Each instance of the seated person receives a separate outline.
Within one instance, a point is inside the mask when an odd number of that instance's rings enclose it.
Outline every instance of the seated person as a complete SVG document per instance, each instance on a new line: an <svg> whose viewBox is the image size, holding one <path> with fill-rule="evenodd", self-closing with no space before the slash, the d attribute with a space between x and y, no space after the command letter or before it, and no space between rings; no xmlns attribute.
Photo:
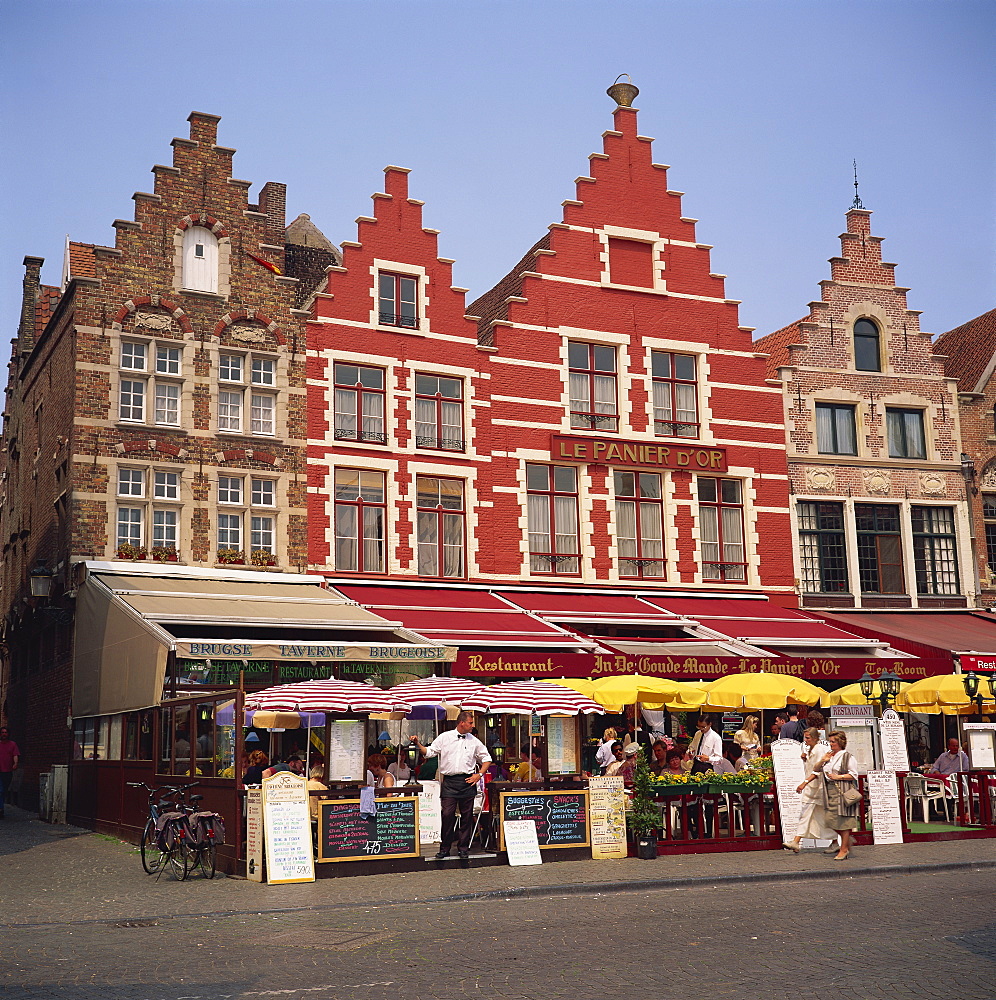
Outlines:
<svg viewBox="0 0 996 1000"><path fill-rule="evenodd" d="M394 761L388 766L387 770L395 779L395 784L408 784L412 779L412 772L404 757L399 754L398 759Z"/></svg>
<svg viewBox="0 0 996 1000"><path fill-rule="evenodd" d="M667 769L667 762L668 750L666 744L661 741L653 743L652 753L653 758L649 764L651 773L658 776Z"/></svg>
<svg viewBox="0 0 996 1000"><path fill-rule="evenodd" d="M624 750L622 742L617 740L612 743L611 748L613 759L604 770L604 776L615 776L619 775L625 763Z"/></svg>
<svg viewBox="0 0 996 1000"><path fill-rule="evenodd" d="M949 738L947 745L947 751L941 754L926 773L928 777L947 777L956 773L969 770L969 757L961 748L959 742L956 738Z"/></svg>
<svg viewBox="0 0 996 1000"><path fill-rule="evenodd" d="M750 766L751 761L747 758L746 754L741 752L733 761L736 772L739 772Z"/></svg>
<svg viewBox="0 0 996 1000"><path fill-rule="evenodd" d="M618 774L623 777L624 783L627 787L632 786L635 780L635 775L638 764L641 747L637 742L634 741L625 746L623 753L624 759Z"/></svg>
<svg viewBox="0 0 996 1000"><path fill-rule="evenodd" d="M248 758L249 766L243 775L242 779L243 785L257 785L261 784L264 770L268 770L268 766L269 760L267 754L261 750L255 750L250 753Z"/></svg>
<svg viewBox="0 0 996 1000"><path fill-rule="evenodd" d="M522 761L515 770L513 777L513 781L526 782L542 780L542 757L538 750L525 748L522 752Z"/></svg>
<svg viewBox="0 0 996 1000"><path fill-rule="evenodd" d="M661 774L686 775L686 770L683 765L684 763L685 751L676 748L666 752L665 767Z"/></svg>
<svg viewBox="0 0 996 1000"><path fill-rule="evenodd" d="M323 792L328 791L328 787L323 783L323 765L312 765L307 783L307 788L309 793L313 791ZM309 807L312 823L317 824L320 812L320 801L323 796L315 795L309 795Z"/></svg>
<svg viewBox="0 0 996 1000"><path fill-rule="evenodd" d="M368 774L373 776L373 784L375 788L387 788L392 787L396 784L394 776L387 769L387 761L383 754L376 753L370 755L367 759ZM368 779L368 784L372 783Z"/></svg>
<svg viewBox="0 0 996 1000"><path fill-rule="evenodd" d="M724 745L724 756L713 763L712 768L715 773L733 773L736 769L733 761L741 755L741 749L736 743L729 743Z"/></svg>

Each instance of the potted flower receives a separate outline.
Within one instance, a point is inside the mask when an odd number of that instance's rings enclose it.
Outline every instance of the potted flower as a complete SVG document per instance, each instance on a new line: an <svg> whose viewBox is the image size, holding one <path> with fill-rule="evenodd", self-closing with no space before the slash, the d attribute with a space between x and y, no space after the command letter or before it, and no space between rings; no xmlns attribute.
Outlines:
<svg viewBox="0 0 996 1000"><path fill-rule="evenodd" d="M657 830L660 825L660 813L653 801L654 789L650 771L642 748L637 754L637 764L634 776L632 807L627 813L627 819L636 843L637 857L643 859L655 859L658 855L658 847Z"/></svg>
<svg viewBox="0 0 996 1000"><path fill-rule="evenodd" d="M127 543L120 543L117 549L117 558L121 559L140 560L146 559L147 555L147 551L144 547Z"/></svg>
<svg viewBox="0 0 996 1000"><path fill-rule="evenodd" d="M154 561L163 562L174 562L178 561L178 554L176 548L172 546L157 546L152 548L151 555Z"/></svg>
<svg viewBox="0 0 996 1000"><path fill-rule="evenodd" d="M218 562L224 564L244 564L245 560L243 551L229 548L224 548L217 551Z"/></svg>
<svg viewBox="0 0 996 1000"><path fill-rule="evenodd" d="M276 556L267 550L263 549L253 549L250 555L252 565L257 566L275 566L277 562Z"/></svg>

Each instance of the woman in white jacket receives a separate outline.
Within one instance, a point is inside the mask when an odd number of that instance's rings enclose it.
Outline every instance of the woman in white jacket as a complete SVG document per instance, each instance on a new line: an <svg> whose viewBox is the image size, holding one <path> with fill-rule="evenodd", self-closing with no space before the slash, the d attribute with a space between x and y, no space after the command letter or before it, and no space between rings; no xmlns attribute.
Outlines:
<svg viewBox="0 0 996 1000"><path fill-rule="evenodd" d="M803 838L812 839L835 840L836 834L825 823L826 814L823 805L824 798L820 773L814 770L816 766L823 758L823 751L818 747L820 732L815 728L807 728L804 733L802 760L805 766L805 777L796 790L802 797L800 814L795 836L793 840L784 842L783 847L796 853L800 851L800 842Z"/></svg>

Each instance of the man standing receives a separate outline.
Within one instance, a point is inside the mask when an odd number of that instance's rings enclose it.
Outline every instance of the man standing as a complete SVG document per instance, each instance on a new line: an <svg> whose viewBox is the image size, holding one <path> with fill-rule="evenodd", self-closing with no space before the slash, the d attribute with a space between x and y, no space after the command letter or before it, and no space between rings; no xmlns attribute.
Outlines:
<svg viewBox="0 0 996 1000"><path fill-rule="evenodd" d="M788 717L787 720L781 727L779 735L781 739L792 739L802 743L805 729L805 724L800 721L798 717L798 708L793 705L787 707L786 713Z"/></svg>
<svg viewBox="0 0 996 1000"><path fill-rule="evenodd" d="M714 764L722 759L722 741L719 735L712 730L713 717L708 714L701 714L697 722L698 733L693 739L688 749L688 757L691 761L691 773L699 773L711 771Z"/></svg>
<svg viewBox="0 0 996 1000"><path fill-rule="evenodd" d="M927 776L937 776L946 777L956 773L969 770L969 757L961 748L957 738L950 738L947 744L948 749L937 758L931 770L927 772ZM2 768L2 758L0 758L0 768Z"/></svg>
<svg viewBox="0 0 996 1000"><path fill-rule="evenodd" d="M427 748L413 735L411 740L427 758L439 757L439 773L442 777L441 790L441 803L442 823L440 849L435 856L438 861L448 857L453 840L457 807L460 811L460 827L458 847L458 857L468 859L473 823L473 806L478 784L491 761L490 755L484 744L470 733L474 723L473 712L461 711L458 716L455 729L442 733Z"/></svg>
<svg viewBox="0 0 996 1000"><path fill-rule="evenodd" d="M20 750L17 744L10 739L8 727L0 727L0 819L4 818L4 808L7 794L14 772L18 766L20 755Z"/></svg>

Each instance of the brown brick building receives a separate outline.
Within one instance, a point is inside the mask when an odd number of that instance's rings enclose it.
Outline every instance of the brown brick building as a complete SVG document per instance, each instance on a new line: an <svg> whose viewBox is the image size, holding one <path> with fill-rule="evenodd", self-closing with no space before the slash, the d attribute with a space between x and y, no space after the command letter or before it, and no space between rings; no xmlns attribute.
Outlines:
<svg viewBox="0 0 996 1000"><path fill-rule="evenodd" d="M233 149L217 145L218 116L196 113L190 115L190 137L173 139L172 166L155 165L153 193L136 192L134 219L116 219L113 247L68 242L60 286L41 284L41 258L25 257L24 302L9 369L3 436L2 576L6 653L0 678L3 718L32 729L26 765L26 800L40 766L68 755L76 562L119 560L204 567L225 566L300 572L306 566L305 349L302 309L328 267L339 263L339 253L303 215L285 229L285 185L269 181L250 204L250 182L232 176ZM48 600L29 596L29 571L52 578Z"/></svg>
<svg viewBox="0 0 996 1000"><path fill-rule="evenodd" d="M933 609L975 606L978 591L971 552L971 527L960 460L961 450L956 386L932 352L930 335L919 330L919 313L907 308L906 289L896 285L895 265L882 262L881 237L871 235L870 212L856 205L847 214L847 229L841 236L841 256L831 259L831 278L821 282L822 298L810 304L808 316L755 342L756 348L769 353L769 373L783 388L798 588L802 607L829 609Z"/></svg>
<svg viewBox="0 0 996 1000"><path fill-rule="evenodd" d="M996 606L996 380L993 375L996 364L996 308L940 336L934 344L935 355L943 361L946 374L957 380L959 408L963 450L974 466L974 478L971 488L971 514L982 605Z"/></svg>

